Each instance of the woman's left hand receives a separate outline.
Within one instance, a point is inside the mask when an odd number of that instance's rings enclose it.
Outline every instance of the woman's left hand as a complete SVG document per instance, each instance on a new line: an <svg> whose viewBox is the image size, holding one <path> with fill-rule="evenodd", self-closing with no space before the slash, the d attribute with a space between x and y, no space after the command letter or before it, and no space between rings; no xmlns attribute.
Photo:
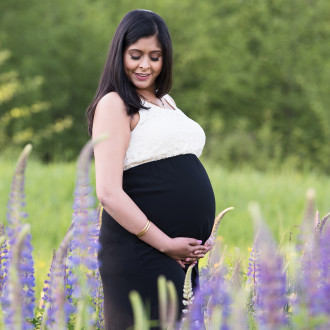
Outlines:
<svg viewBox="0 0 330 330"><path fill-rule="evenodd" d="M205 241L204 246L207 248L204 251L205 254L209 252L212 248L214 245L214 240L213 236L210 236L206 242ZM197 257L195 258L187 258L183 260L182 261L183 264L190 264L195 263L201 258ZM198 254L198 251L195 251L195 254Z"/></svg>
<svg viewBox="0 0 330 330"><path fill-rule="evenodd" d="M212 236L210 236L206 242L204 244L205 247L207 248L205 254L210 251L213 247L215 243L214 241L214 237Z"/></svg>

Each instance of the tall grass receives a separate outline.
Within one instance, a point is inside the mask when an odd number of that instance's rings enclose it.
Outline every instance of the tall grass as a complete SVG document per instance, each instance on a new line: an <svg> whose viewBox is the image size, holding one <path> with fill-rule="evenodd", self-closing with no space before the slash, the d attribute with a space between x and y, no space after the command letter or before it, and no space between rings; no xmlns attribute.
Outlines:
<svg viewBox="0 0 330 330"><path fill-rule="evenodd" d="M237 217L242 217L242 222L234 224L233 217L227 217L218 230L219 235L216 239L217 225L213 228L215 244L201 270L201 284L194 298L188 270L183 290L185 309L179 329L214 329L245 328L274 329L285 328L289 325L291 329L310 328L330 328L330 309L328 305L330 294L330 224L325 222L330 218L330 212L322 219L319 214L324 212L315 200L315 190L322 189L329 183L327 177L296 175L288 170L278 173L257 173L246 169L243 181L240 172L229 172L210 164L208 168L217 198L219 189L228 188L227 193L220 194L224 200L228 195L231 179L241 178L241 185L235 184L235 192L245 203L236 205L226 201L238 209ZM8 225L0 228L1 262L1 278L4 282L1 289L0 326L34 328L49 326L49 329L80 328L102 328L102 316L103 301L96 259L99 224L97 212L93 204L89 176L92 145L91 140L83 149L78 160L77 177L73 196L69 199L73 205L72 222L59 219L63 215L54 208L52 194L48 194L43 185L47 180L54 193L55 179L46 173L44 179L36 184L28 184L25 179L26 161L32 146L27 146L21 154L12 183L7 217ZM58 249L53 256L50 274L45 287L43 305L35 309L34 278L34 264L31 254L30 224L23 224L26 217L25 201L33 205L31 212L39 210L48 205L58 221L53 217L54 231L66 231L71 222L70 229L59 247L57 239L53 241L39 235L40 228L51 224L32 213L28 219L34 228L34 254L42 267L41 252L47 260L46 242L54 243L49 249ZM173 311L176 305L173 293L173 285L164 279L158 279L162 328L174 327L175 317ZM315 188L308 190L307 206L303 216L294 213L288 219L286 228L281 218L289 213L286 208L292 207L292 213L299 203L288 196L296 194L300 197L297 187L304 190L311 186ZM140 319L146 327L150 323L144 316L142 302L137 293L131 292L136 330ZM253 225L243 217L247 205L256 226L248 267L243 265L249 242L245 244ZM226 235L227 223L232 225L230 233L241 226L246 236L240 241L242 252L237 253L235 235ZM269 225L264 224L264 217L259 207L262 203L270 206L264 213L268 213ZM41 179L42 165L36 162L33 170L40 169L34 178ZM29 194L29 185L34 188L30 191L37 192L30 201L25 196ZM37 265L37 282L43 281ZM234 243L225 251L231 239ZM64 179L62 170L58 178ZM327 195L327 188L321 194ZM315 213L315 206L321 211ZM222 214L232 209L228 207ZM277 208L271 207L278 202ZM250 202L257 199L259 203ZM273 239L274 235L280 243Z"/></svg>
<svg viewBox="0 0 330 330"><path fill-rule="evenodd" d="M248 255L254 236L252 220L248 208L250 201L258 201L267 223L277 240L288 240L297 233L297 228L300 224L304 213L305 197L308 188L313 188L316 192L316 207L323 215L330 211L329 195L330 187L330 178L325 175L319 175L311 173L299 173L289 170L262 173L250 169L229 171L219 166L204 162L215 192L217 207L217 212L229 206L234 206L235 210L222 221L218 232L227 248L228 262L236 252L235 247L240 249L240 253ZM31 226L32 241L36 272L36 286L37 298L39 296L51 262L53 248L58 248L71 222L73 197L76 175L76 163L69 163L43 164L35 160L31 159L28 164L26 172L26 208ZM8 161L0 158L0 216L1 222L6 222L6 207L11 181L15 166L15 162ZM94 187L94 170L92 166L91 180Z"/></svg>

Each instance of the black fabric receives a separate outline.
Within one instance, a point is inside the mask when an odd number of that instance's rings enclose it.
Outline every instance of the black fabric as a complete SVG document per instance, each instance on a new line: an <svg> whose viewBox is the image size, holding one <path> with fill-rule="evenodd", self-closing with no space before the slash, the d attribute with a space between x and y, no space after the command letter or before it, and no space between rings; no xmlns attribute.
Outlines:
<svg viewBox="0 0 330 330"><path fill-rule="evenodd" d="M206 241L210 234L213 226L215 214L215 200L213 190L207 174L199 159L194 154L185 154L143 164L124 171L123 178L123 189L154 224L171 237L190 237ZM105 307L105 319L106 329L123 330L133 326L133 315L128 295L131 290L137 290L145 302L149 307L150 317L153 321L158 319L158 302L157 281L158 275L163 275L174 283L179 297L179 315L183 307L182 302L183 287L185 272L177 262L142 241L119 225L107 212L103 210L100 237L101 248L99 253L100 271L103 284ZM194 288L198 285L198 268L196 264L192 274Z"/></svg>

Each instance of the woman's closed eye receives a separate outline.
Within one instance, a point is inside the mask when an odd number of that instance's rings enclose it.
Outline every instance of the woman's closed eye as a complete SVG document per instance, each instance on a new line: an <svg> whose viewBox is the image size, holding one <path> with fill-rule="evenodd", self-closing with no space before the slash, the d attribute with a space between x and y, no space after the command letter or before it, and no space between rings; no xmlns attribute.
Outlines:
<svg viewBox="0 0 330 330"><path fill-rule="evenodd" d="M140 56L135 56L131 55L131 59L134 60L139 60L140 58ZM151 57L150 56L150 60L153 61L159 61L159 58Z"/></svg>

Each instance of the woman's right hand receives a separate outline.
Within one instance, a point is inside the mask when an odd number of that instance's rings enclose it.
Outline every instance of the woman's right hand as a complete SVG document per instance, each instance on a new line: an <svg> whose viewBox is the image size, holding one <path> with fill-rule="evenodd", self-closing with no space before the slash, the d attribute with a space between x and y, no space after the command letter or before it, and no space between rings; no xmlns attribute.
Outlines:
<svg viewBox="0 0 330 330"><path fill-rule="evenodd" d="M185 268L185 263L184 261L188 259L190 264L191 263L197 262L198 259L203 258L207 250L207 246L201 245L202 241L193 238L181 237L175 237L177 238L172 238L170 243L164 253L178 262L181 266L181 267Z"/></svg>

